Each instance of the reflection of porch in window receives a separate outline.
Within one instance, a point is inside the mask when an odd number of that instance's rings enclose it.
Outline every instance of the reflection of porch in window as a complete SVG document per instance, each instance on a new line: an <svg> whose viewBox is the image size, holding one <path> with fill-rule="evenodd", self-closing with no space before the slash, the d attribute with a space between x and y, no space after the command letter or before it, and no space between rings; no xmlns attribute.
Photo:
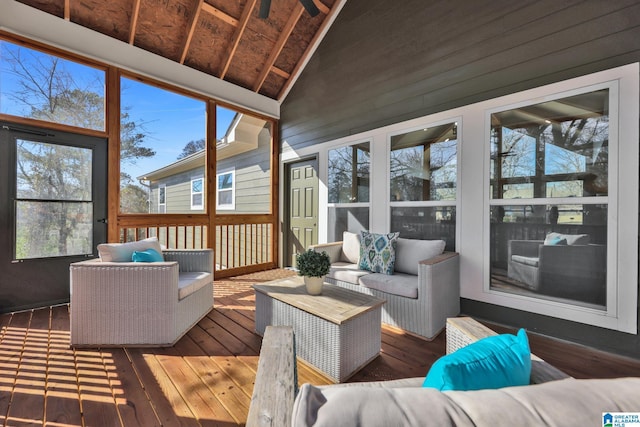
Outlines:
<svg viewBox="0 0 640 427"><path fill-rule="evenodd" d="M558 197L583 197L608 195L608 147L609 141L608 90L601 90L492 114L491 149L491 167L492 199L527 197L513 192L515 186L529 183L533 185L531 198Z"/></svg>
<svg viewBox="0 0 640 427"><path fill-rule="evenodd" d="M607 205L566 204L562 205L541 205L493 206L491 212L491 289L554 300L568 300L572 304L601 308L606 305ZM585 240L573 244L560 241L553 245L544 241L551 232L574 237L584 234ZM536 211L547 213L547 217L536 215ZM522 271L511 270L522 265Z"/></svg>

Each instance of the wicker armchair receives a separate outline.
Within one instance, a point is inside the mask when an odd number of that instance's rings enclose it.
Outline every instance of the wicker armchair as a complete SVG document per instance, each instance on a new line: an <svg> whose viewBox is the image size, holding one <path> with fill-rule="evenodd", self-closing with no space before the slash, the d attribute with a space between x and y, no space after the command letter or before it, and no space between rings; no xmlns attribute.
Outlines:
<svg viewBox="0 0 640 427"><path fill-rule="evenodd" d="M508 245L508 277L514 280L514 284L521 286L541 294L565 298L569 298L597 304L606 304L606 259L607 253L605 245L592 244L576 245L545 245L543 240L509 240Z"/></svg>
<svg viewBox="0 0 640 427"><path fill-rule="evenodd" d="M71 346L171 346L213 308L213 251L209 249L197 250L163 250L164 262L143 263L127 262L104 262L99 259L75 263L70 265L71 293L70 315Z"/></svg>

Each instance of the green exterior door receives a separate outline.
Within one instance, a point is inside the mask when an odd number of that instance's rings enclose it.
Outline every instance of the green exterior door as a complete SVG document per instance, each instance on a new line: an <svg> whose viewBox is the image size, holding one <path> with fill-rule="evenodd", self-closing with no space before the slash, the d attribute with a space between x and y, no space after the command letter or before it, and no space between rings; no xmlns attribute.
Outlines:
<svg viewBox="0 0 640 427"><path fill-rule="evenodd" d="M295 266L295 255L307 249L311 245L318 243L318 190L319 186L318 179L318 160L314 158L287 165L288 187L287 214L287 224L285 244L285 266Z"/></svg>

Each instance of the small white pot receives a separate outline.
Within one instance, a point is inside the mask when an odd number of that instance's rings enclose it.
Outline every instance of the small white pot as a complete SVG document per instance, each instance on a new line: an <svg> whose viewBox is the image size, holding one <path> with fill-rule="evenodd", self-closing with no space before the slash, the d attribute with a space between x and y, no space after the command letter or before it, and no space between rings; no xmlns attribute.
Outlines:
<svg viewBox="0 0 640 427"><path fill-rule="evenodd" d="M308 294L313 295L319 295L322 293L322 289L324 280L324 276L320 277L316 277L304 276L304 281L306 288Z"/></svg>

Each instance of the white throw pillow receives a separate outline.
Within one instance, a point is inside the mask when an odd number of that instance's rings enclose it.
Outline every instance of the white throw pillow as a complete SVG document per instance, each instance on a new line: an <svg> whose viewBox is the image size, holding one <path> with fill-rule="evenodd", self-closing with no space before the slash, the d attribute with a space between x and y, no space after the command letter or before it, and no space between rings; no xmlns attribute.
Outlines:
<svg viewBox="0 0 640 427"><path fill-rule="evenodd" d="M152 237L138 241L125 243L107 243L99 244L97 247L100 259L104 262L131 262L133 253L135 251L143 251L149 249L153 249L162 255L162 249L157 237Z"/></svg>
<svg viewBox="0 0 640 427"><path fill-rule="evenodd" d="M420 261L432 258L443 253L446 243L444 240L424 240L400 238L397 241L395 267L395 271L408 274L418 275L419 263Z"/></svg>
<svg viewBox="0 0 640 427"><path fill-rule="evenodd" d="M552 245L556 239L565 240L567 245L586 245L590 243L590 236L587 234L564 234L553 232L547 233L544 243L546 245Z"/></svg>
<svg viewBox="0 0 640 427"><path fill-rule="evenodd" d="M347 261L354 264L359 264L360 248L360 234L353 233L346 231L343 234L343 244L342 249Z"/></svg>

